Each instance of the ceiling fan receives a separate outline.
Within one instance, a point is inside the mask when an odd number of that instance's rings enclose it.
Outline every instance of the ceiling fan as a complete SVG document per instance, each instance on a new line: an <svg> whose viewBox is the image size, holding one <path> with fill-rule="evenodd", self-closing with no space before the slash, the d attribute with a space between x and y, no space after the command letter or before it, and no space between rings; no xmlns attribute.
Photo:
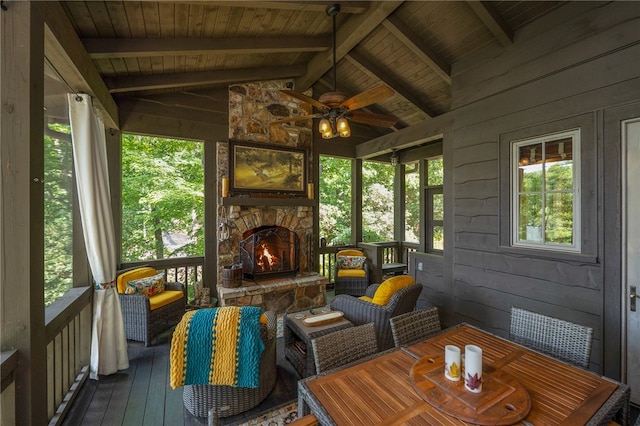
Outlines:
<svg viewBox="0 0 640 426"><path fill-rule="evenodd" d="M308 120L314 118L321 118L319 125L319 130L323 138L328 139L336 137L350 137L349 120L358 123L382 127L392 127L398 120L395 116L365 112L357 110L391 97L395 92L386 85L375 86L349 98L343 93L337 91L336 58L336 16L340 10L340 4L327 6L326 13L333 18L333 68L334 86L333 91L322 94L317 100L297 91L285 89L280 90L281 92L310 104L318 109L318 113L307 115L287 118L273 121L272 123L279 123Z"/></svg>

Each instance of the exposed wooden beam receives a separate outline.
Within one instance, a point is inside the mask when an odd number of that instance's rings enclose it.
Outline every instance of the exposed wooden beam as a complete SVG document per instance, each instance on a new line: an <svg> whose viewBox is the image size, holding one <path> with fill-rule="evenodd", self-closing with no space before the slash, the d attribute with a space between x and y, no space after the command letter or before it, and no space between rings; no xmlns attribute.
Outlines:
<svg viewBox="0 0 640 426"><path fill-rule="evenodd" d="M84 48L65 12L59 2L48 1L39 3L39 8L42 12L46 25L45 32L45 55L56 70L72 89L77 92L83 92L91 95L95 106L102 110L106 127L119 128L117 105L110 94L93 62Z"/></svg>
<svg viewBox="0 0 640 426"><path fill-rule="evenodd" d="M382 81L423 112L428 118L437 115L431 108L416 95L415 90L403 83L400 79L392 77L389 72L384 70L373 61L367 58L360 52L355 48L344 58L357 67L366 74L374 78Z"/></svg>
<svg viewBox="0 0 640 426"><path fill-rule="evenodd" d="M304 64L280 67L269 67L238 69L216 70L195 72L163 74L114 78L104 78L110 92L115 93L134 91L138 91L212 84L220 84L292 78L304 74L306 68Z"/></svg>
<svg viewBox="0 0 640 426"><path fill-rule="evenodd" d="M445 132L451 131L454 120L454 114L450 113L445 113L423 123L409 127L400 131L388 134L356 146L356 154L357 158L365 159L372 158L383 154L390 153L392 149L404 149L439 139L442 139Z"/></svg>
<svg viewBox="0 0 640 426"><path fill-rule="evenodd" d="M121 109L123 103L132 100L154 102L175 107L182 107L211 112L224 112L228 113L229 103L229 90L227 86L215 88L200 90L192 92L186 91L170 93L156 94L148 96L125 96L121 98L116 97L116 101Z"/></svg>
<svg viewBox="0 0 640 426"><path fill-rule="evenodd" d="M488 1L469 0L466 2L482 21L485 25L494 35L499 42L504 46L510 46L513 42L513 31L507 23Z"/></svg>
<svg viewBox="0 0 640 426"><path fill-rule="evenodd" d="M178 120L199 122L222 126L228 126L229 121L228 110L223 112L214 112L178 106L171 103L160 102L147 99L127 99L122 100L119 104L120 110L120 115L125 122L125 117L133 114L153 116L162 116L171 117Z"/></svg>
<svg viewBox="0 0 640 426"><path fill-rule="evenodd" d="M450 65L445 61L426 44L421 38L408 28L398 17L391 15L383 22L383 26L393 34L399 40L426 64L449 85L451 84L451 78L450 74L451 70Z"/></svg>
<svg viewBox="0 0 640 426"><path fill-rule="evenodd" d="M298 11L311 11L324 12L327 6L337 3L334 1L280 1L249 1L241 0L219 1L195 0L188 0L188 3L205 3L208 5L214 5L230 7L265 9L293 10ZM363 1L348 1L344 2L340 2L341 12L356 14L364 13L367 9L367 2ZM143 2L152 2L156 3L169 2L173 3L176 0L140 0Z"/></svg>
<svg viewBox="0 0 640 426"><path fill-rule="evenodd" d="M110 58L124 58L162 56L193 55L236 54L306 52L317 52L330 50L331 44L331 37L289 37L287 38L252 38L216 39L180 38L173 39L109 38L87 38L82 41L91 58L97 59Z"/></svg>
<svg viewBox="0 0 640 426"><path fill-rule="evenodd" d="M379 25L398 7L402 4L402 1L380 1L371 3L369 8L364 14L351 17L337 30L336 39L336 59L339 60L343 57L358 44ZM299 78L295 79L295 89L298 91L305 91L310 87L333 66L333 52L331 51L317 53L309 62L307 73Z"/></svg>

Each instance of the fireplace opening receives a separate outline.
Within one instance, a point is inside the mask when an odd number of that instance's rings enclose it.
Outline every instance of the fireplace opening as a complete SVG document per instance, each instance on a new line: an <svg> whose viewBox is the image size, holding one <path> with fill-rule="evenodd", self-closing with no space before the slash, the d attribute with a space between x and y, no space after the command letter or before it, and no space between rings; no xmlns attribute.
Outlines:
<svg viewBox="0 0 640 426"><path fill-rule="evenodd" d="M295 276L299 269L299 238L296 233L284 227L278 226L262 226L246 231L243 235L243 239L240 243L240 257L244 278L255 281L274 277L289 276Z"/></svg>

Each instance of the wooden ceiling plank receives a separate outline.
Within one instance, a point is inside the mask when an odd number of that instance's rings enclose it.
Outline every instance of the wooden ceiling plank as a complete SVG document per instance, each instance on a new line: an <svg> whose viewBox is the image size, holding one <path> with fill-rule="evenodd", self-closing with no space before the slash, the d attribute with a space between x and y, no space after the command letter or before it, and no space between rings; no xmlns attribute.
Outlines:
<svg viewBox="0 0 640 426"><path fill-rule="evenodd" d="M369 9L361 15L356 15L351 17L337 30L336 39L336 60L341 59L368 35L402 4L402 1L381 1L370 3ZM330 49L329 51L316 54L308 63L308 70L305 75L295 80L295 90L302 91L306 90L310 87L333 66L333 53Z"/></svg>
<svg viewBox="0 0 640 426"><path fill-rule="evenodd" d="M344 58L359 68L363 72L375 78L380 80L393 89L399 94L419 109L423 111L428 118L438 115L415 94L415 90L401 82L401 80L392 77L372 61L367 58L355 48Z"/></svg>
<svg viewBox="0 0 640 426"><path fill-rule="evenodd" d="M169 39L165 38L157 39L129 38L125 39L105 38L94 38L84 39L83 43L91 58L96 59L116 57L122 58L137 57L192 55L241 54L288 52L310 52L314 51L321 52L330 50L331 42L330 37L291 37L289 38L242 38L220 39L179 38Z"/></svg>
<svg viewBox="0 0 640 426"><path fill-rule="evenodd" d="M383 23L384 27L392 33L397 38L419 58L426 64L448 84L451 85L452 80L450 75L451 69L449 64L445 61L426 44L422 40L421 38L410 30L408 26L403 24L399 18L391 14Z"/></svg>
<svg viewBox="0 0 640 426"><path fill-rule="evenodd" d="M84 92L92 96L96 106L103 111L105 123L108 127L119 128L118 109L116 104L99 74L94 64L88 55L60 3L56 2L42 2L41 4L46 25L45 34L45 50L47 58L64 80L73 85L72 88L78 92Z"/></svg>
<svg viewBox="0 0 640 426"><path fill-rule="evenodd" d="M513 31L506 21L502 17L488 1L468 0L467 3L501 44L506 47L513 43Z"/></svg>
<svg viewBox="0 0 640 426"><path fill-rule="evenodd" d="M119 93L133 91L153 90L157 89L183 87L211 84L233 83L251 81L260 81L277 79L292 78L303 74L306 69L305 64L280 67L266 67L237 69L219 70L165 74L158 74L105 79L111 93Z"/></svg>

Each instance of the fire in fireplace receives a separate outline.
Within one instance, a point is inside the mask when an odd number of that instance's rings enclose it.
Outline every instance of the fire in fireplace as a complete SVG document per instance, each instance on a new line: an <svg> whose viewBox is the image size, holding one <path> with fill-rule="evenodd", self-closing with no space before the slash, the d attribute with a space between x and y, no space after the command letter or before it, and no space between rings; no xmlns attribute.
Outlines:
<svg viewBox="0 0 640 426"><path fill-rule="evenodd" d="M256 281L262 279L284 276L295 276L299 269L299 238L296 233L284 227L278 226L263 226L246 231L243 235L243 239L240 243L240 256L244 278Z"/></svg>

